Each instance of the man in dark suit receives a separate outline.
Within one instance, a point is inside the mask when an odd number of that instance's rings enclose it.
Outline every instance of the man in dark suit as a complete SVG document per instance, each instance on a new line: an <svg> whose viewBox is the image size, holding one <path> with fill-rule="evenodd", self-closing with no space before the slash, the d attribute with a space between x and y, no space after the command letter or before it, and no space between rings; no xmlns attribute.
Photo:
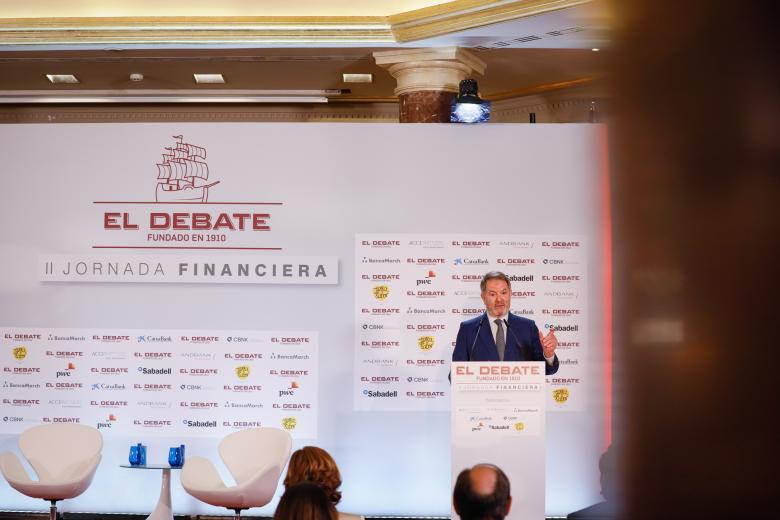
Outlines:
<svg viewBox="0 0 780 520"><path fill-rule="evenodd" d="M533 321L510 313L511 295L511 284L509 278L502 272L492 271L485 274L480 282L481 296L487 311L480 316L461 322L451 361L544 361L547 375L557 373L559 361L555 353L558 341L552 328L545 337L538 329Z"/></svg>

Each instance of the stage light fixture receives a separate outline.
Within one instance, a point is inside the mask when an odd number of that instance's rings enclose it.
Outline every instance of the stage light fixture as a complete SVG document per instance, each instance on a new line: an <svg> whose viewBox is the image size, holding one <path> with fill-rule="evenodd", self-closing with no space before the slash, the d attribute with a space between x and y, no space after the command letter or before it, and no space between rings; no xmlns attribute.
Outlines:
<svg viewBox="0 0 780 520"><path fill-rule="evenodd" d="M478 94L478 85L476 80L470 79L463 79L459 85L459 95L453 100L451 110L450 122L459 123L478 123L487 122L490 117L490 102L482 100Z"/></svg>

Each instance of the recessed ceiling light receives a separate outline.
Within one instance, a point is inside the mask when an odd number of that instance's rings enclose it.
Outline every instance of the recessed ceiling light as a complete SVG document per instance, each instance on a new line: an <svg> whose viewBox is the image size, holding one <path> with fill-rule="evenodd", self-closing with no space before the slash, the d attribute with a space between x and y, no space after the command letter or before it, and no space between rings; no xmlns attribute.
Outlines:
<svg viewBox="0 0 780 520"><path fill-rule="evenodd" d="M68 83L72 84L75 83L79 83L79 81L74 75L68 74L47 74L46 76L50 82L55 84L62 83Z"/></svg>
<svg viewBox="0 0 780 520"><path fill-rule="evenodd" d="M225 80L222 74L193 74L196 83L201 84L224 84Z"/></svg>
<svg viewBox="0 0 780 520"><path fill-rule="evenodd" d="M373 83L373 74L367 73L353 73L351 74L346 73L342 74L343 83Z"/></svg>
<svg viewBox="0 0 780 520"><path fill-rule="evenodd" d="M593 48L591 49L593 52L597 52L601 50L598 48Z"/></svg>

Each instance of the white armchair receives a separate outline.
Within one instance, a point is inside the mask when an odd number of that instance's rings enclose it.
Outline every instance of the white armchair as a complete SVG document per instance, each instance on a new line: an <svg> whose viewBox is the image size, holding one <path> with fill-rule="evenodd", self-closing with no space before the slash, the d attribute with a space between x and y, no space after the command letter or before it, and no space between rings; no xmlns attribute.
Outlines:
<svg viewBox="0 0 780 520"><path fill-rule="evenodd" d="M282 472L290 456L292 441L290 434L283 430L272 428L253 428L233 433L223 438L218 447L220 456L235 480L236 485L229 486L224 483L213 463L202 457L192 457L186 460L181 473L181 483L186 492L195 498L208 504L235 510L235 520L240 520L240 511L247 508L264 506L270 502L274 495Z"/></svg>
<svg viewBox="0 0 780 520"><path fill-rule="evenodd" d="M30 464L37 475L38 480L32 480L17 456L11 452L0 453L0 471L12 487L21 493L30 497L43 499L50 502L50 519L56 520L57 501L76 497L83 493L91 483L100 461L103 443L102 436L95 428L78 424L47 424L33 427L23 432L18 441L21 452Z"/></svg>

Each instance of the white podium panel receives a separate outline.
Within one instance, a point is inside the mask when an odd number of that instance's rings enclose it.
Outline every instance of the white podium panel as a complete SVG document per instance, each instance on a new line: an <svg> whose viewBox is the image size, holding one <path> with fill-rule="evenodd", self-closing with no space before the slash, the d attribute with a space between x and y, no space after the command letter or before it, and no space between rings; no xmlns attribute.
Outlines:
<svg viewBox="0 0 780 520"><path fill-rule="evenodd" d="M494 463L506 473L510 481L513 500L509 520L544 519L545 509L545 371L543 362L452 362L451 434L452 438L452 488L460 471L479 463Z"/></svg>

